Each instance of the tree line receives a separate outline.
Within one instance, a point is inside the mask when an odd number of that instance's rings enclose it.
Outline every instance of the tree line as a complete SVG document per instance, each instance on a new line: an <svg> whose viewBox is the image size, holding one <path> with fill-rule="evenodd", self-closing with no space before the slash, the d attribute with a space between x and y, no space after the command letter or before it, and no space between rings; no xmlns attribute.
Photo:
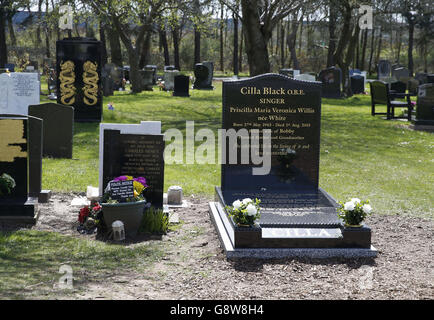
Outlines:
<svg viewBox="0 0 434 320"><path fill-rule="evenodd" d="M223 71L230 67L232 73L237 74L246 67L251 76L271 72L284 67L316 72L325 67L336 66L342 69L344 89L348 89L348 71L351 67L366 70L371 74L376 73L376 62L386 57L393 62L407 66L412 75L417 71L432 71L434 62L433 44L434 38L434 18L430 0L376 0L365 3L372 6L373 12L372 28L364 28L360 22L366 14L358 9L364 2L351 0L171 0L0 0L0 67L8 62L8 45L12 47L18 42L12 21L14 14L21 10L33 11L35 24L32 36L37 47L44 47L44 56L53 57L52 43L65 36L58 26L60 5L69 4L73 9L75 18L74 29L69 31L69 36L84 36L95 37L103 41L103 63L109 61L120 66L126 64L130 65L130 78L133 92L141 91L139 70L147 64L152 64L157 55L164 65L174 64L177 69L192 69L195 64L209 58L210 52L215 61L215 68ZM183 56L192 52L188 65L182 65ZM84 25L84 34L78 30L78 25ZM415 56L418 64L415 70ZM212 46L204 49L204 45ZM204 56L205 49L208 55Z"/></svg>

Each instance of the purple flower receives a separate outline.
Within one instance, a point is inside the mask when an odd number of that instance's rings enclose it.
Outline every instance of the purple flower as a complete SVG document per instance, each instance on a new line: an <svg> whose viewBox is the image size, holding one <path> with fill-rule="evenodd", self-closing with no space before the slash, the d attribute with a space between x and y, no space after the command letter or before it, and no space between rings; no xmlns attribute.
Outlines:
<svg viewBox="0 0 434 320"><path fill-rule="evenodd" d="M138 177L133 179L135 180L133 181L136 181L142 184L145 188L149 186L146 184L146 179L143 177Z"/></svg>
<svg viewBox="0 0 434 320"><path fill-rule="evenodd" d="M124 181L129 179L125 176L120 176L112 180L115 181Z"/></svg>

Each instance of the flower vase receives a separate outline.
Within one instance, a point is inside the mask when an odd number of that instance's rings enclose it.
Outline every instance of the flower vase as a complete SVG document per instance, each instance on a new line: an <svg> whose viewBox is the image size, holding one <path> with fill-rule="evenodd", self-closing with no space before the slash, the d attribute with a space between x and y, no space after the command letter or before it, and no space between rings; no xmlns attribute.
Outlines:
<svg viewBox="0 0 434 320"><path fill-rule="evenodd" d="M136 236L142 220L144 210L146 203L146 199L141 201L134 202L116 203L102 203L102 207L104 220L108 229L111 230L112 223L117 220L119 220L123 222L126 234L127 235L132 237Z"/></svg>

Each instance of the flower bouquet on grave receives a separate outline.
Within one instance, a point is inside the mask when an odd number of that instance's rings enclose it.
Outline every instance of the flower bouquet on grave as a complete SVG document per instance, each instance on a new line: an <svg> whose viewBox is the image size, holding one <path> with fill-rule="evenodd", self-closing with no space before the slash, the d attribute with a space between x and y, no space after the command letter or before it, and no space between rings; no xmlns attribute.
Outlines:
<svg viewBox="0 0 434 320"><path fill-rule="evenodd" d="M338 217L343 220L345 227L361 227L363 222L367 216L372 213L372 208L369 203L369 200L363 201L357 198L353 198L347 202L339 202L340 205L337 210L338 212Z"/></svg>
<svg viewBox="0 0 434 320"><path fill-rule="evenodd" d="M226 206L227 211L229 215L233 220L239 227L250 227L254 225L256 220L260 219L260 211L261 209L259 205L261 201L258 199L253 200L249 198L246 198L242 200L237 200L232 203L232 206Z"/></svg>
<svg viewBox="0 0 434 320"><path fill-rule="evenodd" d="M124 224L126 235L134 236L136 235L141 223L145 207L147 202L144 196L144 193L148 186L144 177L120 176L109 182L105 190L102 200L103 213L104 221L109 231L113 222L120 219ZM123 196L119 196L116 192L114 185L118 185L123 184L130 188Z"/></svg>
<svg viewBox="0 0 434 320"><path fill-rule="evenodd" d="M3 173L0 177L0 196L5 196L11 194L12 190L15 188L16 184L15 180L9 175L7 173Z"/></svg>
<svg viewBox="0 0 434 320"><path fill-rule="evenodd" d="M98 227L103 226L101 225L102 215L102 206L96 201L91 203L91 205L81 208L79 213L78 220L80 224L77 228L77 231L83 234L92 234L96 232Z"/></svg>

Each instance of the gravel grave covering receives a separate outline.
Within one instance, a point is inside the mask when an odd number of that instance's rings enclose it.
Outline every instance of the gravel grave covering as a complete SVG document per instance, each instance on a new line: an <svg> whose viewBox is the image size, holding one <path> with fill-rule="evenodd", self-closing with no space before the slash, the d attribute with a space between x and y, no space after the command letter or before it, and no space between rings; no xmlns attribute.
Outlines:
<svg viewBox="0 0 434 320"><path fill-rule="evenodd" d="M160 240L148 240L126 243L127 246L141 245L146 241L159 241L165 253L148 274L141 274L134 270L120 270L112 274L106 274L103 281L96 281L80 284L79 290L74 290L73 297L80 299L281 299L289 300L300 299L434 299L434 261L433 246L434 224L432 220L400 216L393 216L377 214L370 216L366 222L372 228L373 234L372 244L379 251L376 259L309 259L255 260L251 259L227 260L222 249L216 232L208 214L208 203L210 199L192 196L187 199L191 205L187 208L176 208L182 225L175 231L171 231ZM76 230L77 224L78 208L69 206L74 194L54 194L49 203L40 205L41 211L40 217L33 229L50 231L89 239L96 242L95 235L81 235ZM58 298L72 298L60 294Z"/></svg>

